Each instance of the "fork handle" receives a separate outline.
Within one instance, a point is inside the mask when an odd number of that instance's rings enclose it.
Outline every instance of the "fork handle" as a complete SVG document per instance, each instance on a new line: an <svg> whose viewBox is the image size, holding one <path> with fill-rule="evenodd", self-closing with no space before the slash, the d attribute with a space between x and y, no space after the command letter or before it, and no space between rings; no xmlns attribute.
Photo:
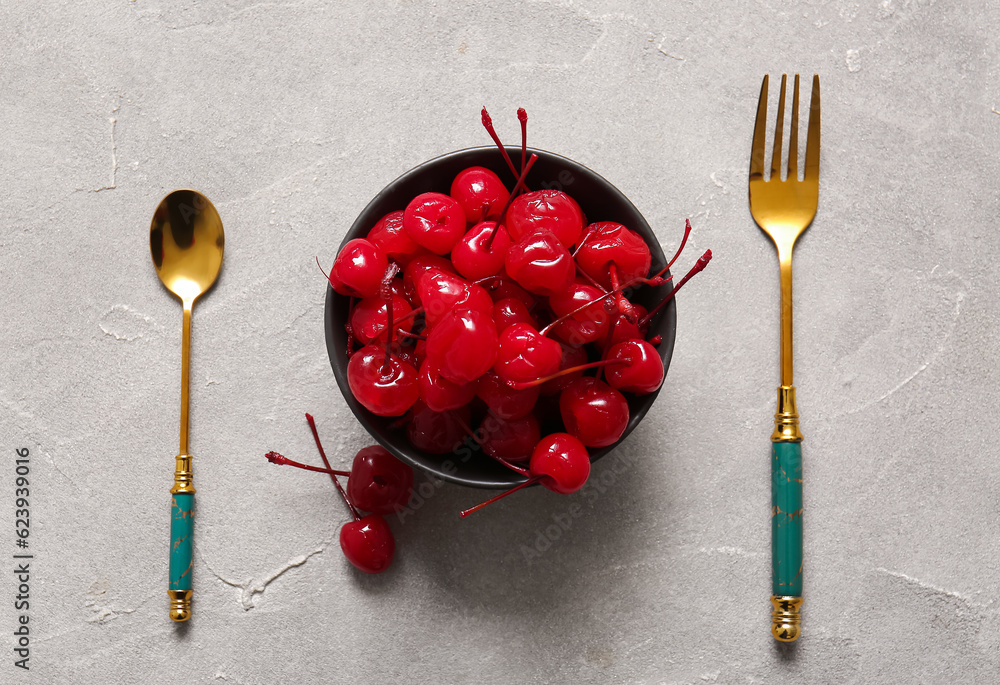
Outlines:
<svg viewBox="0 0 1000 685"><path fill-rule="evenodd" d="M794 387L784 386L779 388L778 411L775 416L775 430L772 436L772 579L772 636L783 643L795 641L800 635L802 595L803 545L802 512L802 468L801 435L799 431Z"/></svg>

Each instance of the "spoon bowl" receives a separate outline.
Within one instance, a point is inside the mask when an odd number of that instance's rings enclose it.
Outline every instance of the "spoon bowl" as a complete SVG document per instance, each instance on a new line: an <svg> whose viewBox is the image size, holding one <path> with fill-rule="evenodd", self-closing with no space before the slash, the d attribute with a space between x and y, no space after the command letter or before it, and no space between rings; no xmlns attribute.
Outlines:
<svg viewBox="0 0 1000 685"><path fill-rule="evenodd" d="M220 216L212 203L202 194L192 190L177 190L166 196L159 204L154 214L150 230L150 243L152 258L157 274L166 287L184 301L193 301L210 288L217 278L221 267L224 249L224 233Z"/></svg>

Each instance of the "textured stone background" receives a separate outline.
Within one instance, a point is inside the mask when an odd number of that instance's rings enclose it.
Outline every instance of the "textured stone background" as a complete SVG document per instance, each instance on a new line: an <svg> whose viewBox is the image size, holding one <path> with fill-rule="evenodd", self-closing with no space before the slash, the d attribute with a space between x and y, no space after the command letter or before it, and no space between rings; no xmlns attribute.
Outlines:
<svg viewBox="0 0 1000 685"><path fill-rule="evenodd" d="M0 3L0 216L2 446L5 460L24 445L33 453L31 673L12 666L13 579L0 582L0 683L526 682L537 683L990 682L1000 666L998 415L1000 289L997 266L1000 16L996 3L921 0L688 2L226 2L107 0L100 2ZM683 268L709 246L716 259L682 294L674 364L650 418L593 475L610 486L573 498L532 489L463 522L456 512L482 499L483 492L444 485L396 531L399 557L390 573L364 578L344 561L335 539L346 514L328 480L265 463L267 449L316 461L303 412L315 413L334 461L345 464L368 440L343 403L328 365L322 333L323 282L313 256L328 264L352 219L384 184L418 163L446 151L490 142L477 121L482 104L492 111L503 138L517 139L516 106L530 112L530 143L590 165L629 195L669 247L689 216L696 228ZM796 251L796 378L806 440L806 615L802 642L782 649L769 638L769 443L777 370L777 268L773 248L748 215L745 184L754 111L763 73L820 73L824 92L820 213ZM206 192L221 212L227 233L226 262L218 287L195 307L191 426L198 492L194 621L184 630L168 622L165 597L170 483L177 438L181 309L153 273L148 250L148 220L163 194L185 185ZM13 554L13 466L0 471L0 559ZM574 502L584 514L537 559L522 550Z"/></svg>

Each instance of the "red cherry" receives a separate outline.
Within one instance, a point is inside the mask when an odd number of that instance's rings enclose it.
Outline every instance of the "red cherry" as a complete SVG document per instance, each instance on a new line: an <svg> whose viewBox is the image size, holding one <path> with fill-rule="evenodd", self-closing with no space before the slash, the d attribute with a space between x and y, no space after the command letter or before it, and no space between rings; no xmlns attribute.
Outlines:
<svg viewBox="0 0 1000 685"><path fill-rule="evenodd" d="M562 358L557 372L564 371L568 369L586 364L588 357L586 347L561 344L562 352ZM584 369L579 370L547 381L539 386L541 395L546 396L551 396L559 394L575 380L583 375Z"/></svg>
<svg viewBox="0 0 1000 685"><path fill-rule="evenodd" d="M387 357L385 350L375 345L367 345L356 352L349 359L347 373L348 383L353 395L366 409L379 416L401 416L415 403L419 396L419 386L416 369L408 363L391 354Z"/></svg>
<svg viewBox="0 0 1000 685"><path fill-rule="evenodd" d="M493 172L483 167L466 168L456 176L451 185L450 194L462 207L469 225L473 225L488 219L497 219L500 211L507 202L509 194L499 177Z"/></svg>
<svg viewBox="0 0 1000 685"><path fill-rule="evenodd" d="M508 275L505 268L500 271L496 278L492 280L489 286L489 292L495 303L501 300L511 298L517 299L523 303L530 312L537 302L537 297L524 289L513 279Z"/></svg>
<svg viewBox="0 0 1000 685"><path fill-rule="evenodd" d="M378 573L387 569L393 559L395 547L394 537L382 516L374 513L362 518L334 473L330 472L331 478L343 500L349 509L354 520L344 525L340 532L340 544L345 557L358 569L367 573ZM330 465L320 440L313 417L306 412L306 418L309 424L320 455L328 470Z"/></svg>
<svg viewBox="0 0 1000 685"><path fill-rule="evenodd" d="M492 311L492 315L496 328L498 334L500 334L508 327L516 323L525 323L537 329L537 322L523 302L515 298L507 298L495 302Z"/></svg>
<svg viewBox="0 0 1000 685"><path fill-rule="evenodd" d="M574 279L575 267L573 260L568 251L554 234L543 231L536 231L525 235L508 249L505 265L507 273L529 292L547 296L559 293L569 288Z"/></svg>
<svg viewBox="0 0 1000 685"><path fill-rule="evenodd" d="M418 449L433 454L445 454L453 451L464 442L471 412L468 406L442 412L435 412L419 401L415 406L406 430L409 442Z"/></svg>
<svg viewBox="0 0 1000 685"><path fill-rule="evenodd" d="M610 340L598 340L597 342L603 352L611 346L624 341L635 338L644 339L649 329L648 324L640 324L647 312L646 308L638 304L633 304L632 308L636 318L636 322L629 322L624 315L619 314L614 318L615 322L613 327L610 331L611 335Z"/></svg>
<svg viewBox="0 0 1000 685"><path fill-rule="evenodd" d="M352 334L363 346L375 341L384 341L387 324L387 313L384 299L380 297L370 297L361 300L356 304L350 315L350 323ZM413 323L412 318L400 320L412 310L409 304L402 296L392 293L392 306L396 332L403 331L410 332Z"/></svg>
<svg viewBox="0 0 1000 685"><path fill-rule="evenodd" d="M479 431L482 447L490 456L516 463L528 461L535 446L541 438L539 424L535 416L530 413L518 419L505 420L488 414L480 426Z"/></svg>
<svg viewBox="0 0 1000 685"><path fill-rule="evenodd" d="M442 376L456 383L464 384L474 381L491 369L497 356L498 340L495 327L490 316L467 306L460 306L449 314L431 330L427 340L428 362L434 364Z"/></svg>
<svg viewBox="0 0 1000 685"><path fill-rule="evenodd" d="M374 245L365 239L355 239L350 241L342 248L334 262L328 277L331 285L336 292L343 295L363 298L377 295L388 267L388 261L385 254Z"/></svg>
<svg viewBox="0 0 1000 685"><path fill-rule="evenodd" d="M376 574L385 571L394 559L395 543L391 530L381 515L371 514L358 520L346 523L341 529L339 538L342 551L351 564L365 573Z"/></svg>
<svg viewBox="0 0 1000 685"><path fill-rule="evenodd" d="M367 240L377 247L389 258L404 266L415 257L421 254L430 254L427 250L412 240L403 228L403 211L394 211L382 217L368 233Z"/></svg>
<svg viewBox="0 0 1000 685"><path fill-rule="evenodd" d="M609 365L605 371L607 382L613 388L639 395L652 393L660 387L664 379L663 362L656 350L650 343L640 339L632 339L612 345L606 356L607 360L621 360L628 364Z"/></svg>
<svg viewBox="0 0 1000 685"><path fill-rule="evenodd" d="M629 410L627 402L621 393L596 378L584 377L578 379L563 391L560 397L560 410L566 430L588 447L605 447L613 444L621 438L629 419Z"/></svg>
<svg viewBox="0 0 1000 685"><path fill-rule="evenodd" d="M576 201L562 191L547 189L522 194L514 200L508 212L508 229L513 241L520 240L523 236L538 230L548 231L556 235L563 246L569 248L575 244L584 228L584 219L582 211Z"/></svg>
<svg viewBox="0 0 1000 685"><path fill-rule="evenodd" d="M444 257L428 254L415 257L407 266L403 274L404 288L411 303L419 302L419 298L416 294L416 285L421 275L428 270L433 268L448 273L457 275L450 260Z"/></svg>
<svg viewBox="0 0 1000 685"><path fill-rule="evenodd" d="M554 314L558 317L570 316L567 320L561 322L552 327L552 334L571 345L579 346L587 343L603 340L607 335L611 315L605 307L605 300L601 299L605 293L593 286L576 280L567 290L550 296L549 304ZM595 304L586 306L590 301Z"/></svg>
<svg viewBox="0 0 1000 685"><path fill-rule="evenodd" d="M444 318L459 307L464 307L482 312L489 317L492 313L492 301L487 292L480 286L469 282L452 274L436 269L426 269L417 282L417 293L424 310L425 320L428 327L433 328Z"/></svg>
<svg viewBox="0 0 1000 685"><path fill-rule="evenodd" d="M381 446L375 445L360 450L354 458L346 490L351 503L362 510L378 514L390 514L406 506L412 494L413 476L412 468L399 460Z"/></svg>
<svg viewBox="0 0 1000 685"><path fill-rule="evenodd" d="M598 222L589 225L585 231L575 254L577 263L583 271L607 289L614 288L609 272L609 265L615 263L619 282L623 284L637 278L643 278L648 274L651 264L651 254L648 246L639 234L616 222Z"/></svg>
<svg viewBox="0 0 1000 685"><path fill-rule="evenodd" d="M448 254L464 233L466 228L466 220L464 211L457 201L442 193L430 192L418 195L409 203L404 211L403 223L404 229L409 237L418 244L439 255Z"/></svg>
<svg viewBox="0 0 1000 685"><path fill-rule="evenodd" d="M533 450L529 465L529 470L533 477L539 477L539 482L548 489L561 494L570 494L581 489L589 477L591 466L589 455L583 443L575 437L566 433L554 433L542 438Z"/></svg>
<svg viewBox="0 0 1000 685"><path fill-rule="evenodd" d="M516 390L512 388L499 378L495 372L489 371L479 379L476 393L478 397L484 401L492 414L507 420L518 419L530 414L535 405L539 395L539 387L533 387L522 390Z"/></svg>
<svg viewBox="0 0 1000 685"><path fill-rule="evenodd" d="M528 472L530 476L526 481L480 504L460 513L463 518L480 509L534 483L539 482L548 489L561 494L570 494L581 489L589 477L591 467L589 455L583 444L577 438L565 433L555 433L542 438L532 451ZM513 464L507 464L516 471L520 468Z"/></svg>
<svg viewBox="0 0 1000 685"><path fill-rule="evenodd" d="M476 394L478 384L472 383L458 384L441 376L439 370L429 361L425 360L420 367L419 375L420 389L420 399L433 411L441 412L461 407L469 403Z"/></svg>
<svg viewBox="0 0 1000 685"><path fill-rule="evenodd" d="M497 229L495 221L482 221L468 230L452 249L450 256L455 269L464 277L471 280L478 280L498 274L504 265L507 251L510 245L510 238L502 225Z"/></svg>
<svg viewBox="0 0 1000 685"><path fill-rule="evenodd" d="M508 327L499 338L498 349L494 369L499 377L506 382L529 382L550 375L558 370L563 354L562 349L558 342L542 336L528 324L518 322Z"/></svg>

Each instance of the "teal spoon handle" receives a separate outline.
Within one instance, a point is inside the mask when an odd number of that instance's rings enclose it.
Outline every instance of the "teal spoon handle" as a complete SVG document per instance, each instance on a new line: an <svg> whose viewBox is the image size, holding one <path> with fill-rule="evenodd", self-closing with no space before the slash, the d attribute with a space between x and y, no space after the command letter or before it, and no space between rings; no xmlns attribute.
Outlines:
<svg viewBox="0 0 1000 685"><path fill-rule="evenodd" d="M191 608L193 557L194 499L195 490L191 481L190 463L191 457L187 455L177 456L178 467L175 473L175 483L172 489L171 512L171 543L169 561L169 580L168 595L170 599L170 619L176 622L184 622L190 618Z"/></svg>

